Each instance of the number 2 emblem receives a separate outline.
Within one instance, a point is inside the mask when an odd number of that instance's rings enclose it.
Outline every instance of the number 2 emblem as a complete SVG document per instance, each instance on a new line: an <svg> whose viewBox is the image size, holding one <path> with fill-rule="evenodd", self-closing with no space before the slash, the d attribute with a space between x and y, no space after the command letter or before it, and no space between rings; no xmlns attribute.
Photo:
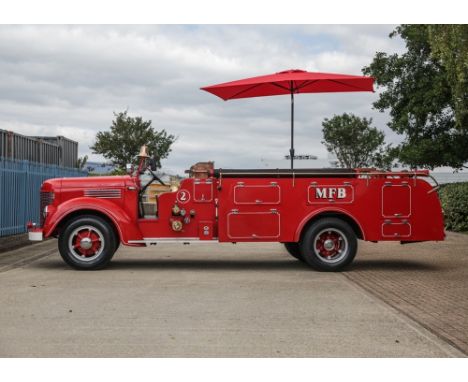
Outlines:
<svg viewBox="0 0 468 382"><path fill-rule="evenodd" d="M177 199L179 203L183 204L187 203L190 199L190 195L189 191L185 190L180 190L177 195Z"/></svg>

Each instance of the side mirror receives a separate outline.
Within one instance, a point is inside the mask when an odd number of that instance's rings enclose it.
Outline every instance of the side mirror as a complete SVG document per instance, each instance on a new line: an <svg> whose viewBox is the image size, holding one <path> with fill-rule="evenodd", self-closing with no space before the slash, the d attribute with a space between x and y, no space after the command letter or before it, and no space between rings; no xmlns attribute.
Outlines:
<svg viewBox="0 0 468 382"><path fill-rule="evenodd" d="M129 164L131 163L127 164L126 165L126 173L130 175L133 174L134 170L134 168L133 164Z"/></svg>

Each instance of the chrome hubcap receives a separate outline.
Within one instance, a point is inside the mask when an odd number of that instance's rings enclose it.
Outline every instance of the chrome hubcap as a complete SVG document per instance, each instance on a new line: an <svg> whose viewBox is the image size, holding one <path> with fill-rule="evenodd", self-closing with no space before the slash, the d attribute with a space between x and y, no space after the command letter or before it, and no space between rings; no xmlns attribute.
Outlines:
<svg viewBox="0 0 468 382"><path fill-rule="evenodd" d="M80 240L80 247L83 249L87 250L91 248L92 246L92 240L89 238L84 238Z"/></svg>
<svg viewBox="0 0 468 382"><path fill-rule="evenodd" d="M324 242L323 247L324 245L324 247L327 251L331 251L334 247L335 246L334 241L330 239L326 239Z"/></svg>
<svg viewBox="0 0 468 382"><path fill-rule="evenodd" d="M326 263L336 263L340 261L348 254L349 250L348 240L343 232L335 228L328 228L321 231L315 236L313 244L313 252L320 260Z"/></svg>

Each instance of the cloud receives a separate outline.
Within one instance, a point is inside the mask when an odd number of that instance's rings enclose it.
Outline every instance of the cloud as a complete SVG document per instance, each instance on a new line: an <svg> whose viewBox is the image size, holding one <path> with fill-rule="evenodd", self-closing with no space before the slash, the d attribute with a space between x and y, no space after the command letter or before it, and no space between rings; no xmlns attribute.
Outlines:
<svg viewBox="0 0 468 382"><path fill-rule="evenodd" d="M270 73L290 68L359 74L362 67L370 63L376 50L401 52L402 42L387 38L394 26L310 25L278 26L234 26L10 26L2 25L0 31L0 128L33 135L63 135L79 141L79 155L89 154L96 132L109 129L114 112L129 109L129 113L151 119L156 129L165 129L179 137L169 158L163 162L163 166L180 173L198 160L215 160L217 165L224 167L250 167L259 165L267 160L278 161L288 152L290 107L288 97L269 97L225 102L198 89L203 86L245 77ZM297 152L318 155L326 166L327 153L321 142L321 121L326 117L347 112L374 118L375 124L386 132L390 142L399 138L385 127L387 116L371 109L371 102L377 98L375 94L307 94L296 97L296 136ZM92 154L94 160L103 158Z"/></svg>

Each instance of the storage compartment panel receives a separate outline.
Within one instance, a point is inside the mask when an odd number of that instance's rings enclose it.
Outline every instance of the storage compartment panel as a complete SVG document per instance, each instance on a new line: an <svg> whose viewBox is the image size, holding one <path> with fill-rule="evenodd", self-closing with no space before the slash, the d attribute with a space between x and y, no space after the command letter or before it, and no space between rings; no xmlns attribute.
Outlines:
<svg viewBox="0 0 468 382"><path fill-rule="evenodd" d="M227 217L227 233L229 238L236 239L272 239L280 236L280 214L276 212L230 212Z"/></svg>
<svg viewBox="0 0 468 382"><path fill-rule="evenodd" d="M411 224L409 223L384 223L382 226L382 236L385 237L407 237L411 236Z"/></svg>
<svg viewBox="0 0 468 382"><path fill-rule="evenodd" d="M234 203L238 205L254 204L258 205L271 204L279 204L281 200L280 187L275 183L264 185L236 185L234 188Z"/></svg>
<svg viewBox="0 0 468 382"><path fill-rule="evenodd" d="M193 197L195 202L211 202L213 199L213 184L211 180L206 181L204 180L195 180L194 183Z"/></svg>
<svg viewBox="0 0 468 382"><path fill-rule="evenodd" d="M409 217L411 214L411 187L408 185L386 185L382 187L382 213L383 217L387 217L391 218L396 217Z"/></svg>

